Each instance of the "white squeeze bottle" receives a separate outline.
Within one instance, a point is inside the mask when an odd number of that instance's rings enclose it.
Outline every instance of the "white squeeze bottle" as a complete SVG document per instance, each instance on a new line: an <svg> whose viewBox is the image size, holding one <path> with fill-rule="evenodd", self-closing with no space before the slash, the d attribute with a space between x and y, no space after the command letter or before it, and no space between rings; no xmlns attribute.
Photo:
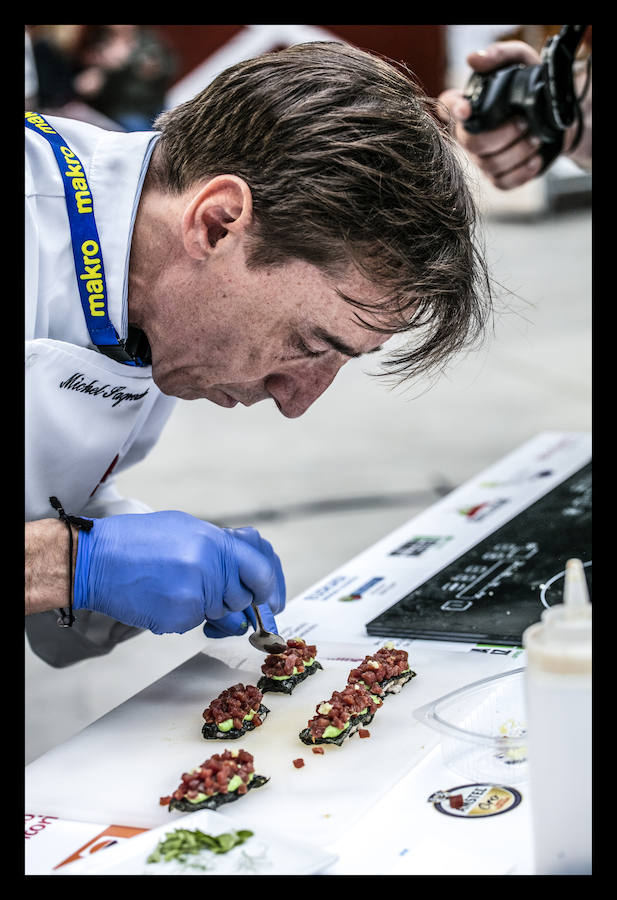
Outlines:
<svg viewBox="0 0 617 900"><path fill-rule="evenodd" d="M527 714L529 781L533 831L535 874L591 874L592 784L592 640L592 612L583 565L580 559L569 559L566 565L564 602L544 611L539 622L527 628L522 637L526 652L525 693Z"/></svg>

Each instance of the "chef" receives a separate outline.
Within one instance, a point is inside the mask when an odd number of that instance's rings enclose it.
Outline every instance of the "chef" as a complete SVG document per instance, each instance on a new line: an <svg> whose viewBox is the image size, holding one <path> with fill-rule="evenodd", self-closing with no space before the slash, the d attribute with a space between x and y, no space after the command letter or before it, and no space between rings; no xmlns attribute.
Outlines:
<svg viewBox="0 0 617 900"><path fill-rule="evenodd" d="M416 328L416 311L431 328L430 345L398 358L404 364L440 363L463 343L483 316L479 285L483 264L472 237L474 208L454 151L419 93L410 104L410 81L384 62L353 48L335 43L300 45L231 67L194 99L159 116L153 132L108 132L86 123L26 111L26 629L32 649L54 667L104 653L141 630L181 633L201 625L210 638L243 633L254 619L250 605L254 598L270 631L286 600L281 561L255 529L222 529L177 510L154 512L117 494L113 476L142 459L157 441L176 399L205 398L225 408L271 399L287 418L304 414L349 359L379 350L392 333ZM375 107L375 86L384 81L384 99ZM357 141L359 121L366 132L365 143ZM426 294L426 306L418 303L418 284ZM324 64L333 78L323 80Z"/></svg>
<svg viewBox="0 0 617 900"><path fill-rule="evenodd" d="M113 484L113 474L140 460L155 443L173 407L175 399L162 393L153 381L150 352L143 334L128 326L126 269L137 204L157 134L105 132L82 123L26 113L26 512L27 612L26 629L33 650L53 666L64 666L84 658L106 653L116 644L148 627L156 633L183 632L206 622L205 631L211 638L242 633L254 618L253 610L244 611L255 595L268 629L277 631L273 615L283 608L285 597L282 569L271 547L254 529L221 529L180 512L151 513L140 501L120 497ZM67 522L65 510L95 520L87 532ZM75 578L69 612L65 606L71 576ZM79 545L79 565L73 574L68 567L68 558L74 567ZM66 519L52 520L61 508ZM131 347L131 340L139 342L139 353Z"/></svg>

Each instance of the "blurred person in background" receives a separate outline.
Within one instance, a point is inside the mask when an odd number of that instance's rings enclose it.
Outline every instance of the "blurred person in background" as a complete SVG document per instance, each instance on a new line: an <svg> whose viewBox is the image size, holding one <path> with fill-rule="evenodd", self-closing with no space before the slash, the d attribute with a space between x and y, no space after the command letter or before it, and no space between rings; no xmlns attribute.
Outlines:
<svg viewBox="0 0 617 900"><path fill-rule="evenodd" d="M33 54L31 37L27 28L25 30L25 109L37 108L38 104L38 78L35 59Z"/></svg>
<svg viewBox="0 0 617 900"><path fill-rule="evenodd" d="M544 161L538 151L540 140L531 134L523 119L514 119L491 131L472 135L464 129L464 122L471 113L471 106L460 89L449 89L440 94L439 100L447 109L452 118L457 141L487 178L499 189L508 190L521 186L541 173ZM581 130L577 121L565 132L562 154L590 173L592 165L592 95L591 74L585 62L576 63L575 84L579 96L584 92L581 104ZM519 40L496 41L484 49L468 54L467 61L474 71L485 73L502 67L519 63L529 66L540 64L540 55L531 45Z"/></svg>
<svg viewBox="0 0 617 900"><path fill-rule="evenodd" d="M93 25L80 54L81 70L74 81L75 92L87 103L129 131L150 130L155 117L163 110L165 96L176 68L175 58L170 49L154 32L141 25Z"/></svg>
<svg viewBox="0 0 617 900"><path fill-rule="evenodd" d="M124 127L103 114L81 99L76 90L75 79L79 76L82 66L80 59L81 51L91 26L83 25L28 25L26 29L26 67L30 69L30 79L28 83L36 85L36 93L32 94L32 89L26 88L26 109L34 109L42 114L57 115L93 124L111 131L124 131Z"/></svg>
<svg viewBox="0 0 617 900"><path fill-rule="evenodd" d="M30 25L28 33L30 38L38 82L37 109L48 112L57 111L76 98L74 79L81 67L79 61L80 45L84 38L86 25Z"/></svg>

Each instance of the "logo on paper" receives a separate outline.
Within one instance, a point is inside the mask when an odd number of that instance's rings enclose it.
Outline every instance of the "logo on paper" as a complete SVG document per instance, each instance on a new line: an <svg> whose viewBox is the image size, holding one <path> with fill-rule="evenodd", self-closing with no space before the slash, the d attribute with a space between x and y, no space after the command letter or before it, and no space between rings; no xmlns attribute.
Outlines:
<svg viewBox="0 0 617 900"><path fill-rule="evenodd" d="M86 857L101 850L142 833L147 830L143 828L111 825L55 866L56 870L67 864Z"/></svg>
<svg viewBox="0 0 617 900"><path fill-rule="evenodd" d="M477 522L483 520L497 509L508 502L508 498L499 498L467 507L459 508L457 511L469 521Z"/></svg>
<svg viewBox="0 0 617 900"><path fill-rule="evenodd" d="M348 602L360 600L364 594L368 592L373 587L384 580L384 576L379 576L373 578L352 593L342 596L337 599L341 602Z"/></svg>
<svg viewBox="0 0 617 900"><path fill-rule="evenodd" d="M450 816L475 819L502 814L513 809L521 803L522 795L512 787L487 783L479 783L458 786L445 791L438 791L430 795L428 799L439 812Z"/></svg>
<svg viewBox="0 0 617 900"><path fill-rule="evenodd" d="M440 547L452 539L452 536L417 535L396 549L389 553L390 556L419 556L429 549Z"/></svg>
<svg viewBox="0 0 617 900"><path fill-rule="evenodd" d="M306 594L303 599L313 601L317 600L321 601L325 601L344 585L351 583L355 577L342 576L335 576L322 585Z"/></svg>
<svg viewBox="0 0 617 900"><path fill-rule="evenodd" d="M541 470L522 470L517 472L512 475L501 480L489 481L481 482L480 486L489 488L516 485L550 477L554 474L552 469L543 469Z"/></svg>

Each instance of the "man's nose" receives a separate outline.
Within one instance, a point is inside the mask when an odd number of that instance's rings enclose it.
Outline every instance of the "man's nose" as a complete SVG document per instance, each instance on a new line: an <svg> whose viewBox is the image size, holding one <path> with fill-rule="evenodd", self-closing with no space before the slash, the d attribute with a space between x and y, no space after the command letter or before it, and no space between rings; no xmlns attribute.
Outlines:
<svg viewBox="0 0 617 900"><path fill-rule="evenodd" d="M346 360L342 359L337 362L321 363L312 365L292 373L276 373L266 378L265 383L266 388L277 404L282 414L289 418L295 418L301 416L329 386Z"/></svg>

